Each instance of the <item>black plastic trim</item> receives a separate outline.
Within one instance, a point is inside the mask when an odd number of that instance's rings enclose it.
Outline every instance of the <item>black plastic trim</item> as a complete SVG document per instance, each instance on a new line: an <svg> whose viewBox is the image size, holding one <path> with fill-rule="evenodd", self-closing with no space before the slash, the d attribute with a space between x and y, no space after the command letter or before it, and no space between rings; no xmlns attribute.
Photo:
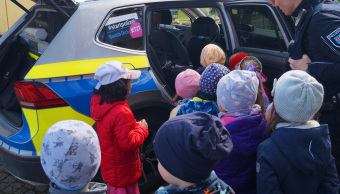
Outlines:
<svg viewBox="0 0 340 194"><path fill-rule="evenodd" d="M32 182L43 184L48 184L49 180L44 171L41 165L39 156L23 156L15 154L6 150L2 147L0 147L0 164L9 172L16 177L20 178L20 179Z"/></svg>

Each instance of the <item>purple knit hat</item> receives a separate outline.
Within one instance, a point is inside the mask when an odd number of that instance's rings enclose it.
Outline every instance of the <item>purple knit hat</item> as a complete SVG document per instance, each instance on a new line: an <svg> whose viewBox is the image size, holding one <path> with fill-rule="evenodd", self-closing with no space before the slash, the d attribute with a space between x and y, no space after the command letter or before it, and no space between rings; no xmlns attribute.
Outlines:
<svg viewBox="0 0 340 194"><path fill-rule="evenodd" d="M230 70L226 67L222 65L216 63L212 63L214 64L209 65L204 71L201 76L199 83L200 90L204 93L207 94L214 96L216 95L216 91L217 85L219 81L222 77L230 72Z"/></svg>

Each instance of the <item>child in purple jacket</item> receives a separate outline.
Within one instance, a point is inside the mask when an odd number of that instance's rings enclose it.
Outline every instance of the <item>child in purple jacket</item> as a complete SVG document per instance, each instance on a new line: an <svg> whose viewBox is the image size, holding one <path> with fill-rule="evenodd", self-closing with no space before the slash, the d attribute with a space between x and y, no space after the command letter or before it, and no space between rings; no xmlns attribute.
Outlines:
<svg viewBox="0 0 340 194"><path fill-rule="evenodd" d="M224 181L234 189L236 193L256 193L256 158L258 145L268 137L267 130L268 126L261 112L260 106L255 103L259 84L259 80L254 72L242 70L235 70L224 76L219 82L217 88L217 103L220 110L219 117L230 134L234 147L228 158L220 160L215 169L217 176Z"/></svg>

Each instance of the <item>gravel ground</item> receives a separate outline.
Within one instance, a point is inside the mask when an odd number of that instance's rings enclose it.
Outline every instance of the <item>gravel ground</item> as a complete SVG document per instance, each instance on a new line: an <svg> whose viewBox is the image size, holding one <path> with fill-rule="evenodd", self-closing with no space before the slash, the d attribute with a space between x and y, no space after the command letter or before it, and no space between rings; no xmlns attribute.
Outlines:
<svg viewBox="0 0 340 194"><path fill-rule="evenodd" d="M7 172L8 171L1 166L0 167L0 193L17 194L43 194L48 192L48 185L42 186L37 187L30 184L24 182L16 178L9 173Z"/></svg>
<svg viewBox="0 0 340 194"><path fill-rule="evenodd" d="M1 166L0 167L0 194L46 194L48 191L48 185L40 186L34 186L28 183L26 183L18 179L12 175L5 169ZM153 191L152 191L146 194L151 194L155 192ZM163 183L163 187L164 186L168 185L164 182Z"/></svg>

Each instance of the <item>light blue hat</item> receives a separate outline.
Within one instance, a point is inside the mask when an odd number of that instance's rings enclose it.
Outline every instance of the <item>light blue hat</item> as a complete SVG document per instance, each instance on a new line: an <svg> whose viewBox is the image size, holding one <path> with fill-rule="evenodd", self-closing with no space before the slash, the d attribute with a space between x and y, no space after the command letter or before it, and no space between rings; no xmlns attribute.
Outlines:
<svg viewBox="0 0 340 194"><path fill-rule="evenodd" d="M229 112L237 111L244 109L252 108L256 100L259 85L259 81L257 77L255 72L248 71L244 70L234 70L228 74L221 78L222 79L218 82L217 89L217 98L218 102L223 109Z"/></svg>
<svg viewBox="0 0 340 194"><path fill-rule="evenodd" d="M311 76L307 73L303 71L297 70L292 70L285 73L280 77L278 81L275 80L274 83L272 94L274 98L274 106L276 111L280 117L287 121L294 123L302 123L307 121L311 119L317 112L321 107L323 101L324 91L323 87L315 78Z"/></svg>

